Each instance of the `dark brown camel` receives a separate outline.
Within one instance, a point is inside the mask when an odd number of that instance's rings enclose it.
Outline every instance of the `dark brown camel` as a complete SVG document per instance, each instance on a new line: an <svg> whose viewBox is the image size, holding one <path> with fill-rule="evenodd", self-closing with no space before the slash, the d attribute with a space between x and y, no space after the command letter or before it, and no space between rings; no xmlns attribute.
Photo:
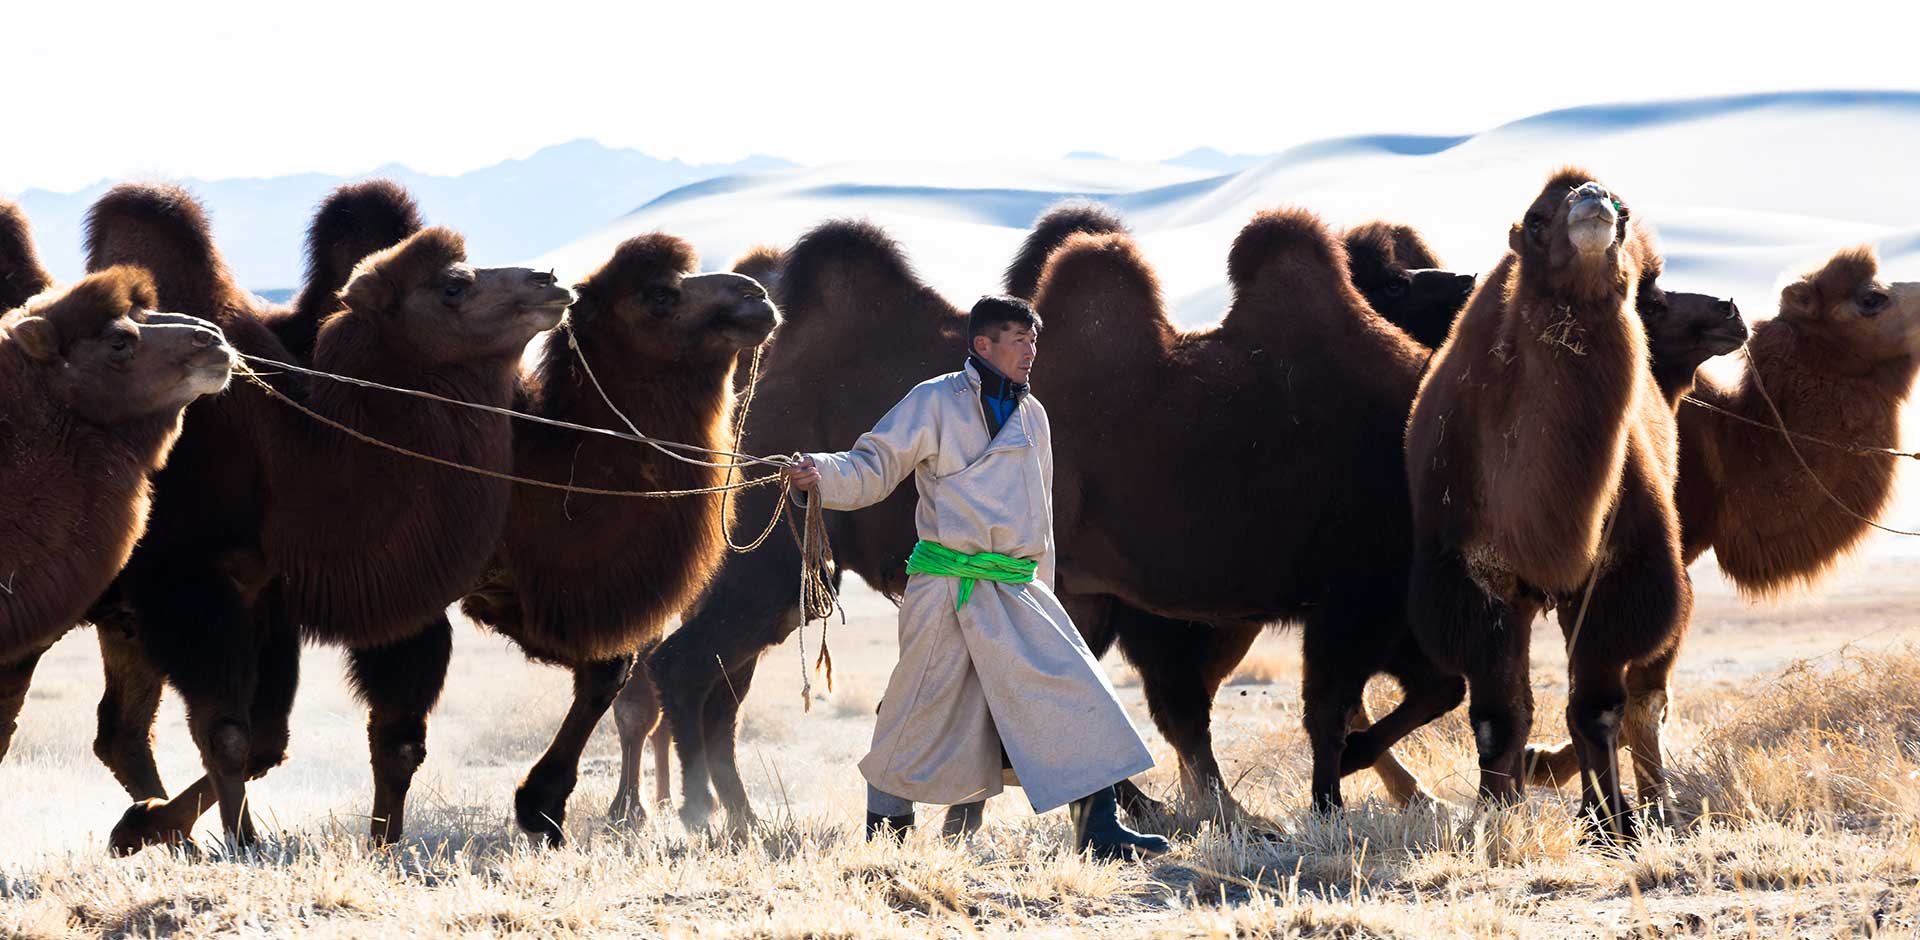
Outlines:
<svg viewBox="0 0 1920 940"><path fill-rule="evenodd" d="M7 522L0 540L0 760L7 753L35 666L46 650L75 624L121 569L145 529L151 496L150 477L165 464L189 402L226 388L233 355L212 323L160 311L151 278L140 268L118 267L97 272L61 290L49 290L50 279L36 262L25 219L11 203L0 205L0 300L10 307L0 313L0 452L8 456L0 470L0 518Z"/></svg>
<svg viewBox="0 0 1920 940"><path fill-rule="evenodd" d="M388 180L373 180L340 186L321 203L307 233L308 277L292 307L259 310L269 328L301 363L309 361L321 320L335 311L338 296L360 259L396 244L421 229L418 211L404 188ZM151 733L165 680L141 651L129 611L115 591L88 613L96 624L105 670L105 688L99 707L95 754L110 768L136 801L165 797L152 750ZM289 394L304 395L304 384L276 379Z"/></svg>
<svg viewBox="0 0 1920 940"><path fill-rule="evenodd" d="M326 428L249 387L190 411L174 460L158 479L153 524L119 581L121 601L131 612L142 651L183 697L208 776L172 799L137 803L115 829L113 845L123 850L184 833L210 801L218 800L225 831L244 843L254 836L244 805L245 782L283 759L301 636L348 646L355 686L370 705L370 730L406 726L384 740L391 754L376 753L375 817L396 815L405 795L382 762L411 771L424 756L425 715L442 685L450 628L442 610L479 578L505 519L510 492L505 483L379 450ZM555 324L571 294L546 275L523 269L477 269L466 263L461 238L446 229L426 229L362 261L317 331L312 365L322 370L499 406L510 404L520 350L532 335ZM121 186L96 203L88 218L89 266L135 263L152 271L164 304L206 313L242 352L284 360L290 355L270 330L271 317L235 284L212 244L203 211L185 191L162 186ZM512 465L507 419L332 382L283 381L308 408L367 434L459 463L504 471ZM437 661L438 674L418 668Z"/></svg>
<svg viewBox="0 0 1920 940"><path fill-rule="evenodd" d="M776 296L784 318L763 358L761 386L746 424L744 448L752 453L787 453L853 439L866 430L909 388L928 377L956 368L964 353L965 315L917 280L897 245L872 224L830 221L808 232L786 253ZM691 828L705 828L714 805L709 783L718 788L732 826L745 827L754 819L734 758L733 735L739 699L746 695L761 651L779 643L797 625L799 553L791 538L776 536L754 553L729 555L679 630L668 636L648 659L649 670L682 763L685 794L680 817ZM913 493L904 487L884 502L859 513L829 513L825 518L840 576L850 570L895 600L905 587L904 561L914 544ZM736 541L751 537L775 509L775 494L764 489L745 492L737 501Z"/></svg>
<svg viewBox="0 0 1920 940"><path fill-rule="evenodd" d="M1351 441L1352 448L1388 454L1378 492L1402 492L1397 437L1425 352L1370 312L1348 283L1343 251L1318 223L1290 215L1264 219L1245 233L1232 266L1239 299L1222 329L1182 338L1166 323L1152 279L1124 237L1082 247L1047 300L1050 347L1070 350L1044 371L1038 392L1055 412L1066 407L1076 417L1060 424L1091 441L1134 439L1136 431L1118 427L1143 409L1115 407L1090 391L1094 386L1111 387L1111 371L1097 381L1075 371L1096 371L1091 360L1126 361L1144 386L1176 388L1162 406L1145 405L1157 429L1177 412L1194 440L1223 428L1192 428L1193 416L1210 412L1207 394L1230 395L1226 383L1256 383L1263 394L1239 396L1236 406L1265 408L1262 414L1225 413L1214 419L1267 427L1286 422L1304 437L1326 429L1291 424L1296 417L1312 425L1312 413L1288 389L1282 363L1299 368L1287 351L1290 331L1308 345L1368 343L1373 359L1397 358L1399 390L1376 401L1367 388L1350 397L1358 410L1378 411L1379 442ZM1353 630L1385 630L1389 643L1360 643L1381 661L1418 651L1393 647L1403 615L1396 602L1382 600L1378 584L1364 589L1355 565L1331 556L1295 565L1290 556L1270 563L1273 569L1299 575L1278 585L1265 570L1256 578L1230 565L1197 579L1185 565L1177 572L1147 572L1146 558L1112 546L1138 547L1133 520L1111 519L1085 505L1115 498L1113 480L1082 481L1074 469L1064 468L1057 492L1062 561L1076 570L1061 572L1062 596L1072 596L1076 624L1108 624L1112 596L1167 617L1250 623L1301 617L1317 601L1315 619L1329 625L1360 621ZM939 357L953 349L951 335L941 337L923 324L955 324L959 315L913 278L896 248L872 229L838 226L816 230L795 247L783 272L783 297L789 317L769 356L768 380L777 380L788 369L816 378L838 346L824 339L814 352L786 342L808 330L919 331L900 338L866 339L862 348L896 349L931 360L902 370L889 387L862 386L848 376L840 387L864 389L858 399L883 407L898 391L950 364ZM692 752L680 725L695 711L722 718L702 728L709 750L723 759L731 752L731 704L716 697L743 694L755 654L789 632L791 559L770 564L756 555L731 560L710 593L716 599L667 640L653 661L687 774L688 822L705 822L703 771L709 754ZM896 578L913 533L904 506L888 527L879 513L834 514L833 522L872 531L895 542L874 579ZM1201 702L1196 725L1176 732L1165 727L1165 716L1195 714L1192 707L1153 708L1182 754L1212 763ZM1300 492L1305 514L1366 515L1378 504ZM1404 541L1367 524L1352 557L1388 557L1404 549ZM1221 433L1231 460L1257 467L1251 450L1267 447L1268 441ZM1411 710L1443 711L1452 703L1444 681L1436 688L1421 687ZM856 436L874 416L862 413L840 430L801 429L815 440ZM687 677L717 658L735 670L723 690L718 675L689 683ZM1275 330L1278 315L1264 313L1284 296L1290 313L1315 326ZM722 791L732 819L748 812L734 775L735 796ZM767 400L833 414L819 404L792 401L766 388ZM1218 767L1189 767L1186 780L1219 780ZM1275 468L1273 474L1297 474L1329 481L1356 471L1327 474ZM1230 796L1214 789L1203 795L1231 815ZM765 597L758 610L747 609L748 583ZM1344 742L1347 716L1342 713L1337 734L1323 734L1334 746ZM678 701L683 681L698 693ZM1119 530L1089 534L1094 523ZM1310 382L1311 375L1296 371L1295 382ZM751 621L767 625L747 637ZM1375 368L1373 375L1392 376L1396 370ZM794 367L804 352L815 362ZM1373 672L1367 663L1354 686ZM1417 684L1420 671L1408 669L1409 681ZM818 425L826 414L801 420ZM759 425L750 421L749 442ZM1229 663L1245 652L1232 649ZM1295 528L1313 523L1287 520ZM1338 769L1337 751L1328 761Z"/></svg>
<svg viewBox="0 0 1920 940"><path fill-rule="evenodd" d="M1404 224L1374 221L1349 229L1343 236L1353 283L1376 313L1398 326L1425 347L1437 348L1445 339L1453 321L1474 288L1474 276L1447 271L1416 229Z"/></svg>
<svg viewBox="0 0 1920 940"><path fill-rule="evenodd" d="M1581 170L1556 173L1509 234L1511 250L1480 286L1424 379L1408 425L1406 461L1412 491L1415 537L1408 613L1422 645L1448 672L1468 679L1484 800L1518 800L1532 709L1527 643L1534 615L1552 598L1569 645L1568 724L1580 764L1584 815L1607 837L1630 838L1633 826L1620 787L1615 753L1626 699L1625 670L1669 645L1686 624L1692 594L1680 556L1678 516L1672 498L1677 462L1675 420L1650 371L1645 329L1633 306L1638 282L1654 248L1617 197Z"/></svg>
<svg viewBox="0 0 1920 940"><path fill-rule="evenodd" d="M1755 327L1743 375L1729 386L1701 376L1692 396L1764 426L1755 426L1691 403L1679 405L1680 469L1676 500L1681 514L1683 557L1689 563L1711 548L1720 567L1746 595L1769 596L1814 583L1855 549L1892 498L1897 458L1883 453L1858 453L1798 438L1790 447L1762 393L1772 396L1787 429L1825 440L1870 448L1899 447L1899 413L1920 366L1920 283L1890 283L1879 276L1877 262L1869 248L1844 250L1782 291L1778 316ZM1620 737L1633 756L1640 799L1666 813L1668 798L1660 739L1679 642L1627 671L1628 703ZM1557 786L1578 774L1574 749L1565 744L1533 752L1532 782ZM1649 322L1658 365L1660 332Z"/></svg>
<svg viewBox="0 0 1920 940"><path fill-rule="evenodd" d="M530 657L572 669L575 700L554 740L516 792L516 815L522 828L555 846L562 842L567 799L575 784L580 756L595 726L629 679L637 651L657 644L667 620L691 603L724 554L720 496L662 499L594 496L518 485L495 565L482 586L463 601L461 609L476 621L513 639ZM581 348L577 355L559 333L551 337L525 383L522 407L546 417L619 430L630 421L650 436L722 450L731 449L732 375L738 356L765 340L777 323L776 311L757 281L734 273L699 274L692 246L672 236L653 234L626 240L605 264L580 284L567 321ZM515 470L523 476L606 489L687 490L725 483L723 469L694 465L630 442L534 426L514 438ZM617 816L644 816L638 800L631 800Z"/></svg>

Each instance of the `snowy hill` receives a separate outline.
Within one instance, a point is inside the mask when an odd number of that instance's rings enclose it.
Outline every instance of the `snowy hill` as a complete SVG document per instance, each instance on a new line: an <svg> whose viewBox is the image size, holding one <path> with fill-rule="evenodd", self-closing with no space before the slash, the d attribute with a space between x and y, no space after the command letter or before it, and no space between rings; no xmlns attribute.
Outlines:
<svg viewBox="0 0 1920 940"><path fill-rule="evenodd" d="M713 177L792 166L772 157L755 157L729 164L696 165L660 160L634 150L610 148L589 140L578 140L453 177L424 174L399 165L384 166L366 175L391 177L410 187L429 221L462 230L477 262L500 264L552 249L672 189ZM269 178L181 182L207 203L221 248L243 283L258 290L290 289L301 283L303 234L317 202L346 179L317 173ZM112 183L102 182L72 194L30 189L16 197L31 218L45 262L60 279L74 279L84 267L81 225L86 210Z"/></svg>
<svg viewBox="0 0 1920 940"><path fill-rule="evenodd" d="M1915 185L1911 155L1920 151L1920 93L1811 92L1581 108L1551 112L1460 138L1369 135L1298 146L1238 172L1081 159L963 166L940 163L845 164L708 181L665 196L587 237L536 258L574 276L599 263L622 238L659 229L693 239L708 266L718 267L755 242L786 244L825 217L865 216L885 225L904 244L922 275L958 302L997 288L1000 272L1035 216L1059 197L1088 196L1111 204L1130 220L1183 325L1198 326L1218 319L1226 304L1225 257L1233 236L1256 210L1289 204L1311 207L1337 226L1382 217L1418 225L1454 269L1478 273L1504 251L1507 229L1552 169L1567 162L1585 165L1617 189L1662 236L1671 287L1735 297L1751 321L1772 315L1780 277L1849 244L1876 243L1892 279L1920 280L1920 185ZM1893 520L1920 528L1920 486L1909 485ZM1920 539L1877 538L1876 551L1920 552Z"/></svg>

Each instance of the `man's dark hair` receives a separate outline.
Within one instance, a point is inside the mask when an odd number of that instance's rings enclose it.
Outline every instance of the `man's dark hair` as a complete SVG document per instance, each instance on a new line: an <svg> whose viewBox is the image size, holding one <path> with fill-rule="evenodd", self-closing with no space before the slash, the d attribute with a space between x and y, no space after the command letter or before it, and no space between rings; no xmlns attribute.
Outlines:
<svg viewBox="0 0 1920 940"><path fill-rule="evenodd" d="M969 317L969 344L974 336L984 336L995 340L1008 325L1028 326L1037 336L1042 328L1042 320L1030 303L1018 298L1004 295L986 295L976 302L971 309Z"/></svg>

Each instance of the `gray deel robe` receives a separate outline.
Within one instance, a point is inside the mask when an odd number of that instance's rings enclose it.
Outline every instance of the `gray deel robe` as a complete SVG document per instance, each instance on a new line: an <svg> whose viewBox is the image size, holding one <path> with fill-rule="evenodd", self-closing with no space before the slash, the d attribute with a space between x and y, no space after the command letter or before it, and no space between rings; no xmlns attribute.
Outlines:
<svg viewBox="0 0 1920 940"><path fill-rule="evenodd" d="M968 555L988 551L1037 561L1036 581L1022 585L979 581L966 607L956 612L959 578L911 575L899 614L899 656L878 715L871 752L858 765L868 781L883 791L917 802L951 804L985 798L1002 791L1002 745L1035 812L1045 812L1151 767L1154 762L1105 675L1054 594L1055 566L1052 499L1053 463L1047 412L1029 395L990 442L976 373L970 363L965 369L920 383L847 452L810 455L822 474L817 492L828 510L855 510L880 502L911 472L919 494L916 522L919 537Z"/></svg>

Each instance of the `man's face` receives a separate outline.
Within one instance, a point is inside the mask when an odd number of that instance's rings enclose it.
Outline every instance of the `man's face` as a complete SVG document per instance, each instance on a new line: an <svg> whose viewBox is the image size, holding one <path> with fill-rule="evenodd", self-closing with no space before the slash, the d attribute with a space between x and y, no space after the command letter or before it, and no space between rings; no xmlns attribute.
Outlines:
<svg viewBox="0 0 1920 940"><path fill-rule="evenodd" d="M975 336L972 341L974 352L1008 378L1023 384L1028 383L1031 370L1037 355L1037 336L1031 328L1023 325L1007 324L999 327L997 335Z"/></svg>

